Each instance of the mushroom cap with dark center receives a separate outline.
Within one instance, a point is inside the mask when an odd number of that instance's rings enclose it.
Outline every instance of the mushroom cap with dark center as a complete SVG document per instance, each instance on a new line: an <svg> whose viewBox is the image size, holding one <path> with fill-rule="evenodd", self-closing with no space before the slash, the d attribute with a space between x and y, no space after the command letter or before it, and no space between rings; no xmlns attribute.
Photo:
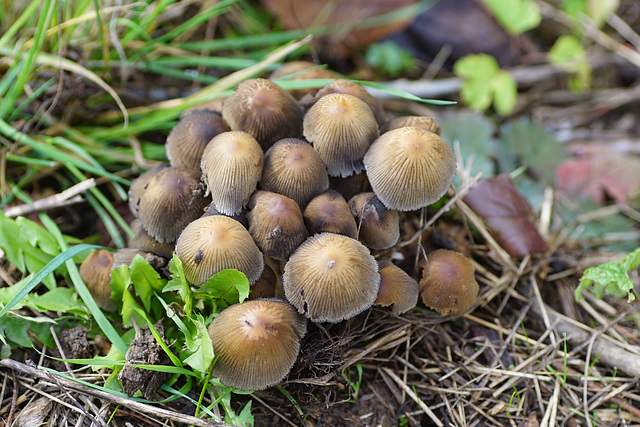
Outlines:
<svg viewBox="0 0 640 427"><path fill-rule="evenodd" d="M115 311L116 307L114 302L111 298L112 289L110 284L111 278L111 270L113 263L113 254L109 251L105 249L99 249L90 253L81 264L79 270L80 275L98 306L102 309L108 311Z"/></svg>
<svg viewBox="0 0 640 427"><path fill-rule="evenodd" d="M267 191L258 191L252 195L249 204L250 210L247 215L249 226L249 232L264 254L277 260L286 259L294 249L298 247L308 236L301 210L294 200L282 195Z"/></svg>
<svg viewBox="0 0 640 427"><path fill-rule="evenodd" d="M368 192L359 194L350 199L349 205L358 227L358 239L366 246L372 249L386 249L396 244L400 236L399 226L398 211L387 209L384 205L373 192Z"/></svg>
<svg viewBox="0 0 640 427"><path fill-rule="evenodd" d="M201 158L205 148L211 139L220 133L225 132L230 130L229 126L225 123L220 114L210 110L200 109L183 116L169 134L166 141L165 149L167 157L172 167L182 167L199 171Z"/></svg>
<svg viewBox="0 0 640 427"><path fill-rule="evenodd" d="M403 116L394 119L390 121L388 125L387 130L391 130L403 127L411 126L418 127L430 132L440 135L441 131L441 128L433 117L423 116Z"/></svg>
<svg viewBox="0 0 640 427"><path fill-rule="evenodd" d="M199 218L190 223L182 232L176 243L175 253L182 262L186 280L196 286L201 286L215 274L226 269L236 269L245 274L251 285L261 276L264 266L264 258L248 231L237 221L222 215L216 215Z"/></svg>
<svg viewBox="0 0 640 427"><path fill-rule="evenodd" d="M331 233L322 233L310 237L293 253L284 267L283 286L286 298L300 313L305 315L315 322L338 322L355 316L373 305L379 291L380 279L377 262L366 247L356 240L345 236Z"/></svg>
<svg viewBox="0 0 640 427"><path fill-rule="evenodd" d="M384 261L379 263L381 279L380 288L375 304L383 306L392 306L392 310L393 314L398 315L407 312L417 305L418 298L420 289L418 283L403 270L391 262Z"/></svg>
<svg viewBox="0 0 640 427"><path fill-rule="evenodd" d="M384 133L373 143L364 157L364 163L371 186L376 195L388 208L403 211L413 210L428 206L441 198L449 188L456 172L455 155L447 143L437 135L416 127L404 127Z"/></svg>
<svg viewBox="0 0 640 427"><path fill-rule="evenodd" d="M345 94L333 93L321 97L308 111L304 118L303 127L305 138L311 142L325 164L329 175L345 177L361 171L363 167L362 160L371 143L378 135L378 127L374 116L365 102L351 95Z"/></svg>
<svg viewBox="0 0 640 427"><path fill-rule="evenodd" d="M300 137L302 132L302 121L304 114L304 109L291 95L275 83L266 79L257 78L247 80L239 84L234 92L223 104L222 116L233 130L240 130L248 133L254 137L265 151L278 140L291 137L296 138Z"/></svg>
<svg viewBox="0 0 640 427"><path fill-rule="evenodd" d="M470 309L475 302L478 294L479 287L474 275L475 270L470 260L460 253L452 250L440 249L427 254L427 261L423 267L423 274L420 284L421 296L424 304L442 315L459 315Z"/></svg>
<svg viewBox="0 0 640 427"><path fill-rule="evenodd" d="M234 215L240 213L255 189L262 173L263 161L263 153L257 141L250 134L240 131L232 131L219 134L211 140L205 149L201 160L202 179L206 183L207 193L211 194L212 201L219 212L228 215Z"/></svg>
<svg viewBox="0 0 640 427"><path fill-rule="evenodd" d="M302 208L314 197L329 188L329 178L323 161L310 144L303 140L294 138L286 138L275 143L265 154L261 185L264 190L272 191L286 196L292 199Z"/></svg>
<svg viewBox="0 0 640 427"><path fill-rule="evenodd" d="M333 190L327 190L312 199L307 206L303 213L306 226L311 235L326 232L341 234L353 238L357 238L357 224L344 197L339 193Z"/></svg>
<svg viewBox="0 0 640 427"><path fill-rule="evenodd" d="M219 378L224 385L241 390L260 390L280 383L291 369L299 353L301 340L306 333L306 319L298 314L294 308L287 302L275 299L257 299L230 306L219 313L207 329L213 345L215 360L212 375Z"/></svg>

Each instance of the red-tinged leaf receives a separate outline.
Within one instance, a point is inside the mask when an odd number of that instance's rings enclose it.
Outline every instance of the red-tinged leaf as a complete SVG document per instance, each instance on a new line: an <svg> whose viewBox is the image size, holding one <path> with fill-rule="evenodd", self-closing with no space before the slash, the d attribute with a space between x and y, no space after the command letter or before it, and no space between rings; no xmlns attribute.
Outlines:
<svg viewBox="0 0 640 427"><path fill-rule="evenodd" d="M545 253L548 249L547 243L539 233L535 225L535 215L527 200L520 194L507 174L502 174L495 177L482 180L470 190L464 200L478 215L485 219L494 238L513 257L523 257L529 254Z"/></svg>

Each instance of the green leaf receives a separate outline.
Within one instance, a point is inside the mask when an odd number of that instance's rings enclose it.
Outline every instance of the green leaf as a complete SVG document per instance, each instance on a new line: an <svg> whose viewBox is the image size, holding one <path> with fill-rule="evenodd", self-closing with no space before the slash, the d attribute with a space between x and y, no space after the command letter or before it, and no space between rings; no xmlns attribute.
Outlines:
<svg viewBox="0 0 640 427"><path fill-rule="evenodd" d="M414 67L415 61L412 52L397 45L398 44L390 40L373 44L367 49L365 56L365 60L370 66L378 69L383 73L390 76L394 76L404 72L409 71Z"/></svg>
<svg viewBox="0 0 640 427"><path fill-rule="evenodd" d="M79 301L76 293L73 289L65 287L58 287L41 295L35 294L29 294L25 299L25 305L35 309L40 312L46 311L50 311L67 313L84 318L88 317L87 316L86 306Z"/></svg>
<svg viewBox="0 0 640 427"><path fill-rule="evenodd" d="M214 301L219 309L227 306L241 302L248 297L250 288L248 280L243 272L233 269L228 269L218 272L213 276L194 293L194 297L204 299L210 299Z"/></svg>
<svg viewBox="0 0 640 427"><path fill-rule="evenodd" d="M476 54L472 55L468 55L455 62L453 71L457 76L468 79L475 79L483 81L488 81L492 79L499 70L499 65L493 56L486 54Z"/></svg>
<svg viewBox="0 0 640 427"><path fill-rule="evenodd" d="M198 315L192 320L196 327L196 334L192 337L187 337L187 345L193 353L183 360L184 362L200 373L205 374L211 365L214 357L212 343L207 330L207 327L204 322L202 316Z"/></svg>
<svg viewBox="0 0 640 427"><path fill-rule="evenodd" d="M49 345L53 342L49 328L51 326L49 322L45 323L37 322L27 318L12 316L5 316L0 319L0 335L21 347L31 348L33 345L29 332L46 344Z"/></svg>
<svg viewBox="0 0 640 427"><path fill-rule="evenodd" d="M588 15L597 27L601 27L606 21L618 8L620 4L619 0L586 0L586 10Z"/></svg>
<svg viewBox="0 0 640 427"><path fill-rule="evenodd" d="M138 253L131 262L129 269L132 283L136 294L143 304L146 311L150 312L151 298L154 292L162 290L165 284L165 280L162 279L157 271L141 256Z"/></svg>
<svg viewBox="0 0 640 427"><path fill-rule="evenodd" d="M17 243L20 242L20 228L15 221L6 217L0 210L0 247L5 253L8 261L16 266L21 272L25 272L25 266L20 247Z"/></svg>
<svg viewBox="0 0 640 427"><path fill-rule="evenodd" d="M501 115L507 115L511 113L515 107L518 93L517 90L517 85L511 74L505 71L501 71L496 74L492 80L493 95L494 101L494 106L497 113Z"/></svg>
<svg viewBox="0 0 640 427"><path fill-rule="evenodd" d="M193 300L191 290L188 283L185 278L182 263L175 253L169 263L169 270L172 275L171 278L162 290L164 292L168 292L177 291L179 295L184 302L184 306L183 308L187 317L188 317L192 314Z"/></svg>
<svg viewBox="0 0 640 427"><path fill-rule="evenodd" d="M32 246L38 246L46 253L50 255L55 256L60 253L60 248L55 238L44 228L40 225L26 218L19 217L15 220L20 228L21 234Z"/></svg>
<svg viewBox="0 0 640 427"><path fill-rule="evenodd" d="M539 6L534 0L484 0L486 5L506 31L513 35L518 35L537 27L541 21L541 15Z"/></svg>
<svg viewBox="0 0 640 427"><path fill-rule="evenodd" d="M129 270L127 266L123 264L119 266L111 272L111 279L110 286L111 284L112 293L111 298L115 303L120 313L122 313L123 303L123 296L125 291L127 290L131 283L131 278Z"/></svg>
<svg viewBox="0 0 640 427"><path fill-rule="evenodd" d="M629 276L629 272L636 269L640 264L640 247L629 254L622 260L618 262L614 261L586 269L575 292L576 301L582 299L582 291L589 290L598 298L602 298L605 293L619 298L627 297L630 301L634 299L632 292L634 288L634 284Z"/></svg>
<svg viewBox="0 0 640 427"><path fill-rule="evenodd" d="M556 41L549 51L549 59L550 63L560 67L570 73L575 73L574 85L576 90L585 90L590 87L591 79L591 67L588 61L586 52L580 41L575 36L569 35L563 35Z"/></svg>
<svg viewBox="0 0 640 427"><path fill-rule="evenodd" d="M230 389L226 388L220 398L220 401L225 411L225 416L224 421L235 426L250 427L254 425L254 419L250 412L251 406L251 401L245 406L240 415L236 415L231 406L231 393Z"/></svg>

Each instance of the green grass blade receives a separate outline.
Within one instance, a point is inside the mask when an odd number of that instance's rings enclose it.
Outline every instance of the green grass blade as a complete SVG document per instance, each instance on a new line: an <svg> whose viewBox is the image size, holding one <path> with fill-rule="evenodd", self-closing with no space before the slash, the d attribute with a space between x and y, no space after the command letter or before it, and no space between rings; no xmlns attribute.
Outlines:
<svg viewBox="0 0 640 427"><path fill-rule="evenodd" d="M397 97L418 102L431 104L438 105L450 105L457 103L454 101L450 101L429 99L425 99L421 98L403 90L395 88L376 82L356 80L352 80L352 81L361 85L373 88Z"/></svg>

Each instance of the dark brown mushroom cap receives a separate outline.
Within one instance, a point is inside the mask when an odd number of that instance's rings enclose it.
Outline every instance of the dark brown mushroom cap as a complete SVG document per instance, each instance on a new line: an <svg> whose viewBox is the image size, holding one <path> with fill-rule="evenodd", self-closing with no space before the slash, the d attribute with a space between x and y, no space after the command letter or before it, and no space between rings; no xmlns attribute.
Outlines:
<svg viewBox="0 0 640 427"><path fill-rule="evenodd" d="M226 215L222 213L216 208L215 203L211 202L209 205L204 208L204 212L202 216L206 216L221 215L227 216L239 222L247 229L249 228L249 224L246 217L246 213L244 209L240 212L233 215Z"/></svg>
<svg viewBox="0 0 640 427"><path fill-rule="evenodd" d="M131 182L128 194L129 202L129 207L134 216L138 218L139 205L142 197L151 179L163 169L167 168L168 164L161 164L152 168L141 174Z"/></svg>
<svg viewBox="0 0 640 427"><path fill-rule="evenodd" d="M349 205L358 227L358 239L366 246L372 249L385 249L395 245L399 238L400 233L399 226L398 211L387 209L384 205L373 192L368 192L359 194L350 199Z"/></svg>
<svg viewBox="0 0 640 427"><path fill-rule="evenodd" d="M269 77L270 80L275 80L285 78L292 80L325 79L335 79L339 77L336 73L324 67L320 67L312 62L306 61L294 61L285 63L273 72ZM316 89L297 89L289 91L295 99L299 99L308 93L314 92Z"/></svg>
<svg viewBox="0 0 640 427"><path fill-rule="evenodd" d="M220 133L230 131L229 126L225 123L220 114L209 110L201 109L192 111L192 112L183 116L169 134L166 141L165 148L167 157L172 167L181 167L198 171L200 170L200 161L205 148L211 139Z"/></svg>
<svg viewBox="0 0 640 427"><path fill-rule="evenodd" d="M346 201L342 195L333 190L327 190L311 200L304 211L304 220L310 235L326 232L341 234L353 238L357 238L357 224Z"/></svg>
<svg viewBox="0 0 640 427"><path fill-rule="evenodd" d="M250 210L247 215L249 226L249 232L262 252L266 255L277 260L287 259L291 252L301 244L308 236L302 213L294 200L282 195L267 191L257 191L252 196L249 203Z"/></svg>
<svg viewBox="0 0 640 427"><path fill-rule="evenodd" d="M251 285L261 276L264 266L264 258L248 231L237 221L222 215L216 215L199 218L190 223L182 232L176 243L175 253L182 262L186 280L196 286L201 286L215 274L226 269L236 269L245 274Z"/></svg>
<svg viewBox="0 0 640 427"><path fill-rule="evenodd" d="M449 188L456 172L455 155L447 143L437 135L416 127L404 127L384 133L372 145L364 157L364 163L372 189L383 203L390 209L405 211L413 210L427 206L439 200Z"/></svg>
<svg viewBox="0 0 640 427"><path fill-rule="evenodd" d="M212 375L219 378L224 385L241 390L260 390L280 383L291 369L299 353L301 340L306 333L306 319L298 314L288 302L274 299L248 301L230 306L219 313L207 329L213 345L215 360Z"/></svg>
<svg viewBox="0 0 640 427"><path fill-rule="evenodd" d="M378 128L373 114L365 102L351 95L345 94L333 93L321 97L308 111L304 118L303 129L305 138L311 142L325 164L329 175L345 177L361 171L363 167L362 160L371 143L378 135Z"/></svg>
<svg viewBox="0 0 640 427"><path fill-rule="evenodd" d="M347 201L357 194L364 192L370 192L371 188L365 171L360 171L362 172L346 177L329 177L329 188L330 188L342 194Z"/></svg>
<svg viewBox="0 0 640 427"><path fill-rule="evenodd" d="M286 138L275 143L265 154L261 185L264 190L272 191L286 196L292 199L302 208L314 197L329 188L329 178L323 161L310 144L303 140L294 138Z"/></svg>
<svg viewBox="0 0 640 427"><path fill-rule="evenodd" d="M175 247L175 242L165 243L161 243L152 237L145 231L140 222L137 220L131 224L132 229L135 233L133 237L128 240L128 246L140 250L153 253L166 258L171 258Z"/></svg>
<svg viewBox="0 0 640 427"><path fill-rule="evenodd" d="M440 135L441 131L441 128L433 117L423 116L403 116L394 119L390 121L388 125L387 130L391 130L403 127L411 126L418 127L430 132Z"/></svg>
<svg viewBox="0 0 640 427"><path fill-rule="evenodd" d="M286 298L300 313L305 315L315 322L338 322L355 316L373 305L379 291L380 279L377 262L366 247L356 240L345 236L331 233L322 233L310 237L293 253L284 267L283 286Z"/></svg>
<svg viewBox="0 0 640 427"><path fill-rule="evenodd" d="M113 264L113 256L111 252L105 249L99 249L90 253L81 264L79 270L80 275L98 306L102 309L108 311L115 311L116 307L114 302L111 298L112 289L110 284L111 278L111 268Z"/></svg>
<svg viewBox="0 0 640 427"><path fill-rule="evenodd" d="M145 231L152 237L161 243L173 242L188 223L202 215L204 207L210 202L204 195L205 191L200 179L200 173L189 169L168 167L161 170L150 180L140 199L138 210L138 218Z"/></svg>
<svg viewBox="0 0 640 427"><path fill-rule="evenodd" d="M232 131L219 134L210 141L203 154L201 163L202 177L207 187L207 193L211 194L212 200L218 211L226 215L234 215L240 213L255 189L262 173L263 161L263 153L257 141L250 134L240 131Z"/></svg>
<svg viewBox="0 0 640 427"><path fill-rule="evenodd" d="M239 84L234 92L223 104L222 116L233 130L240 130L248 133L254 137L265 151L278 140L290 137L297 138L301 136L302 130L302 121L304 114L304 109L291 95L275 83L266 79L257 78L247 80Z"/></svg>
<svg viewBox="0 0 640 427"><path fill-rule="evenodd" d="M391 305L393 314L398 315L407 312L416 306L420 289L418 283L403 270L391 262L384 261L379 263L381 279L380 288L375 304L387 307Z"/></svg>
<svg viewBox="0 0 640 427"><path fill-rule="evenodd" d="M443 315L458 315L467 311L475 303L478 293L479 287L474 275L475 270L470 260L460 253L452 250L440 249L427 254L427 261L423 267L423 274L420 284L421 297L425 305Z"/></svg>
<svg viewBox="0 0 640 427"><path fill-rule="evenodd" d="M265 259L265 267L260 277L250 288L250 293L247 299L251 300L263 298L271 298L275 297L277 284L278 286L278 275Z"/></svg>

